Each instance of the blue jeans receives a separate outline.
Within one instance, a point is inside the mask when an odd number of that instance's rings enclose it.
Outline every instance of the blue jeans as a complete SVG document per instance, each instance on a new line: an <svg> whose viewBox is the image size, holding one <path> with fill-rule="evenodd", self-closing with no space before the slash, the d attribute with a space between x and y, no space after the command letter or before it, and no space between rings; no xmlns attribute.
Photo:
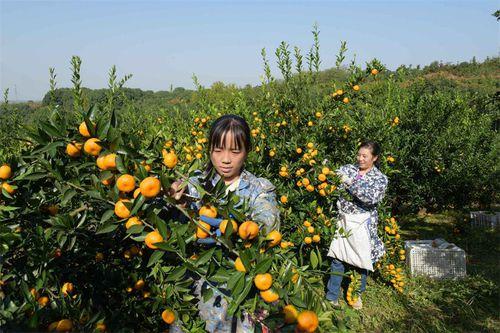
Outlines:
<svg viewBox="0 0 500 333"><path fill-rule="evenodd" d="M331 274L327 286L327 291L326 298L331 301L337 301L339 297L341 284L342 284L343 276L345 269L345 265L346 265L354 269L361 274L361 283L360 292L364 292L366 288L367 270L351 266L339 260L334 258L331 265L331 272L337 274Z"/></svg>

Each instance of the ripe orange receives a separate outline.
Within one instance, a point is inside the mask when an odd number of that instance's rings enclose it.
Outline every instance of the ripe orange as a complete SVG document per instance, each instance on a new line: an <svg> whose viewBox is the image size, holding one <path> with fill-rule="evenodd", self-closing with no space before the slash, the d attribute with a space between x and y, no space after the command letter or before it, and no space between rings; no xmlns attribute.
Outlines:
<svg viewBox="0 0 500 333"><path fill-rule="evenodd" d="M270 240L269 245L269 247L273 247L277 245L281 242L282 238L282 236L280 232L276 230L273 230L266 236L266 240Z"/></svg>
<svg viewBox="0 0 500 333"><path fill-rule="evenodd" d="M61 289L61 292L66 296L67 296L73 292L74 288L73 284L71 282L68 282L64 283Z"/></svg>
<svg viewBox="0 0 500 333"><path fill-rule="evenodd" d="M105 166L105 170L112 170L116 169L116 154L112 153L110 154L105 155L103 162L104 166Z"/></svg>
<svg viewBox="0 0 500 333"><path fill-rule="evenodd" d="M2 188L9 194L14 194L16 190L9 184L7 182L3 182L5 183L2 183Z"/></svg>
<svg viewBox="0 0 500 333"><path fill-rule="evenodd" d="M306 332L310 333L314 332L317 328L319 324L318 318L315 312L309 310L305 310L300 313L297 318L297 329L301 332Z"/></svg>
<svg viewBox="0 0 500 333"><path fill-rule="evenodd" d="M288 200L287 196L283 195L282 197L281 195L280 201L282 204L286 204L288 201Z"/></svg>
<svg viewBox="0 0 500 333"><path fill-rule="evenodd" d="M38 299L39 298L39 294L37 290L35 288L31 288L30 290L30 294L32 295L34 299Z"/></svg>
<svg viewBox="0 0 500 333"><path fill-rule="evenodd" d="M71 331L73 328L73 322L69 319L62 319L61 321L55 322L50 325L49 326L49 331L53 331L55 330L58 332L64 332Z"/></svg>
<svg viewBox="0 0 500 333"><path fill-rule="evenodd" d="M113 184L114 180L114 176L112 174L110 177L101 181L103 185L108 186L112 184Z"/></svg>
<svg viewBox="0 0 500 333"><path fill-rule="evenodd" d="M134 199L138 197L140 193L141 193L140 188L136 188L133 194L133 197Z"/></svg>
<svg viewBox="0 0 500 333"><path fill-rule="evenodd" d="M277 293L272 289L267 289L269 290L261 291L260 290L260 295L265 302L267 303L271 303L276 301L279 300L279 294Z"/></svg>
<svg viewBox="0 0 500 333"><path fill-rule="evenodd" d="M163 240L163 238L157 230L151 232L146 235L145 242L148 247L152 249L157 249L157 246L153 245L156 243L162 242Z"/></svg>
<svg viewBox="0 0 500 333"><path fill-rule="evenodd" d="M325 175L329 175L330 173L330 169L327 167L323 167L322 169L322 173Z"/></svg>
<svg viewBox="0 0 500 333"><path fill-rule="evenodd" d="M66 154L73 158L79 157L81 154L81 149L83 145L82 143L78 143L72 142L74 143L68 143L66 147ZM0 173L0 178L2 178L1 174Z"/></svg>
<svg viewBox="0 0 500 333"><path fill-rule="evenodd" d="M148 172L150 172L152 168L151 165L147 164L146 161L142 161L141 164L145 169Z"/></svg>
<svg viewBox="0 0 500 333"><path fill-rule="evenodd" d="M198 212L201 217L203 215L208 217L215 218L217 215L217 209L213 206L209 205L205 205L201 207Z"/></svg>
<svg viewBox="0 0 500 333"><path fill-rule="evenodd" d="M136 225L141 225L143 224L142 221L139 220L139 218L134 216L128 219L125 225L126 229L128 229L133 226Z"/></svg>
<svg viewBox="0 0 500 333"><path fill-rule="evenodd" d="M354 85L353 88L354 91L359 91L360 90L360 86L358 85Z"/></svg>
<svg viewBox="0 0 500 333"><path fill-rule="evenodd" d="M140 184L140 190L142 195L146 198L152 198L157 196L160 192L161 188L161 184L159 180L157 178L153 177L146 177Z"/></svg>
<svg viewBox="0 0 500 333"><path fill-rule="evenodd" d="M245 240L249 240L253 239L257 237L259 232L259 228L258 224L252 221L246 221L241 224L239 228L238 233L240 237L241 238Z"/></svg>
<svg viewBox="0 0 500 333"><path fill-rule="evenodd" d="M99 262L103 260L104 260L104 254L100 252L97 252L95 258L97 262Z"/></svg>
<svg viewBox="0 0 500 333"><path fill-rule="evenodd" d="M98 156L102 149L102 146L99 145L100 140L96 138L89 138L84 144L84 148L83 146L85 153L86 153L93 156Z"/></svg>
<svg viewBox="0 0 500 333"><path fill-rule="evenodd" d="M6 164L3 164L0 168L0 179L1 179L5 180L10 178L12 175L12 171L10 166Z"/></svg>
<svg viewBox="0 0 500 333"><path fill-rule="evenodd" d="M126 199L122 199L115 203L115 206L114 211L117 216L123 219L124 218L128 218L130 215L130 211L125 204L125 202L130 202L130 200Z"/></svg>
<svg viewBox="0 0 500 333"><path fill-rule="evenodd" d="M107 328L105 324L101 322L96 324L95 329L100 332L105 332Z"/></svg>
<svg viewBox="0 0 500 333"><path fill-rule="evenodd" d="M46 296L43 296L38 299L38 303L40 307L44 307L48 304L49 300L50 299Z"/></svg>
<svg viewBox="0 0 500 333"><path fill-rule="evenodd" d="M307 244L311 244L312 240L312 238L310 237L305 237L304 239L304 243Z"/></svg>
<svg viewBox="0 0 500 333"><path fill-rule="evenodd" d="M105 165L104 160L106 156L104 155L100 156L96 159L96 165L97 165L99 169L104 170L106 170L106 166Z"/></svg>
<svg viewBox="0 0 500 333"><path fill-rule="evenodd" d="M121 191L127 193L133 191L135 187L135 180L133 176L128 174L124 174L119 177L116 182L117 188Z"/></svg>
<svg viewBox="0 0 500 333"><path fill-rule="evenodd" d="M58 212L59 211L59 207L56 205L51 205L47 207L47 210L51 216L55 216Z"/></svg>
<svg viewBox="0 0 500 333"><path fill-rule="evenodd" d="M203 239L208 237L209 235L209 233L201 228L202 227L197 227L196 236L199 239ZM210 231L210 224L207 223L202 221L199 221L199 224L204 228L209 231Z"/></svg>
<svg viewBox="0 0 500 333"><path fill-rule="evenodd" d="M325 174L322 173L318 175L318 180L322 182L324 182L327 178Z"/></svg>
<svg viewBox="0 0 500 333"><path fill-rule="evenodd" d="M314 235L312 238L313 241L317 243L320 242L321 238L320 235Z"/></svg>
<svg viewBox="0 0 500 333"><path fill-rule="evenodd" d="M166 150L164 150L162 151L163 157L163 164L169 168L170 169L172 169L177 165L178 161L177 155L172 151L171 151L167 153Z"/></svg>
<svg viewBox="0 0 500 333"><path fill-rule="evenodd" d="M372 69L371 72L372 75L376 75L380 72L376 69Z"/></svg>
<svg viewBox="0 0 500 333"><path fill-rule="evenodd" d="M138 282L137 280L134 286L134 289L139 290L141 290L145 285L145 281L143 279L139 279Z"/></svg>
<svg viewBox="0 0 500 333"><path fill-rule="evenodd" d="M225 234L226 229L228 224L228 220L223 220L219 226L219 230L220 229L222 234ZM231 220L232 225L233 233L236 233L238 229L238 227L237 223L233 220Z"/></svg>
<svg viewBox="0 0 500 333"><path fill-rule="evenodd" d="M243 272L247 272L247 271L240 258L238 258L240 257L236 258L235 263L234 261L235 269L238 271Z"/></svg>
<svg viewBox="0 0 500 333"><path fill-rule="evenodd" d="M168 309L167 309L162 312L161 316L164 322L168 324L172 324L175 320L175 314L172 310Z"/></svg>
<svg viewBox="0 0 500 333"><path fill-rule="evenodd" d="M346 98L343 98L343 103L347 104L348 102L349 104L349 100L350 101L348 97L344 97Z"/></svg>
<svg viewBox="0 0 500 333"><path fill-rule="evenodd" d="M272 277L273 276L269 273L266 273L262 274L257 274L254 278L254 283L257 289L261 290L262 291L271 288L273 280Z"/></svg>
<svg viewBox="0 0 500 333"><path fill-rule="evenodd" d="M84 120L79 126L79 132L82 136L86 137L90 137L91 135L85 122Z"/></svg>
<svg viewBox="0 0 500 333"><path fill-rule="evenodd" d="M283 309L284 319L285 323L290 324L296 322L298 315L299 314L297 309L296 309L294 305L290 304L288 305L286 305Z"/></svg>

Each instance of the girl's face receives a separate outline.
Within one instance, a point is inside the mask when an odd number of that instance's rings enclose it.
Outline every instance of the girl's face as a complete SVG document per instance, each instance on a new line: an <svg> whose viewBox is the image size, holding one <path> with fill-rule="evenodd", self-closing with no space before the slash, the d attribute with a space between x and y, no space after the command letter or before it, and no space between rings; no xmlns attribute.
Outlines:
<svg viewBox="0 0 500 333"><path fill-rule="evenodd" d="M235 140L233 138L233 133L229 131L222 136L223 143L222 141L218 146L214 146L210 155L211 161L217 172L224 180L226 184L229 184L238 178L241 172L247 153L243 147L237 147Z"/></svg>
<svg viewBox="0 0 500 333"><path fill-rule="evenodd" d="M368 148L363 147L359 149L357 157L357 161L361 170L365 170L370 169L373 167L375 161L377 160L378 156L374 156L369 148Z"/></svg>

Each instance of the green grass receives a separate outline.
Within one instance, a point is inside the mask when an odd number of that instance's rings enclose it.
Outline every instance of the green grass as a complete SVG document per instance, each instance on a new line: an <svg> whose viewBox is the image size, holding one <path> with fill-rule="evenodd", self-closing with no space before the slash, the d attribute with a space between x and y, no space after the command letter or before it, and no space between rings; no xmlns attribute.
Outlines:
<svg viewBox="0 0 500 333"><path fill-rule="evenodd" d="M467 252L467 278L453 280L435 280L424 277L411 277L407 280L404 293L400 294L388 286L384 285L370 277L368 281L367 291L363 295L363 309L359 311L352 310L343 302L340 310L336 311L339 319L336 323L340 330L362 332L500 332L499 281L500 272L499 257L500 231L470 228L467 216L463 213L452 211L438 214L429 214L424 217L406 216L401 220L402 235L405 240L443 238L458 245Z"/></svg>

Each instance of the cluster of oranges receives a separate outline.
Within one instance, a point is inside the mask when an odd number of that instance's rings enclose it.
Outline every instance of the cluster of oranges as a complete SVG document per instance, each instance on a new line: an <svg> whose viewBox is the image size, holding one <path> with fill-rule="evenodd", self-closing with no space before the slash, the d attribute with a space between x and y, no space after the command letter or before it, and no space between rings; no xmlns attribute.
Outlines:
<svg viewBox="0 0 500 333"><path fill-rule="evenodd" d="M303 225L305 228L305 232L311 236L306 236L304 239L304 243L309 245L313 242L318 244L321 240L320 233L319 235L319 230L316 230L315 228L309 220L304 220Z"/></svg>
<svg viewBox="0 0 500 333"><path fill-rule="evenodd" d="M315 312L309 310L305 310L299 313L295 306L291 304L284 306L282 311L285 319L285 323L290 324L296 323L296 332L300 332L309 333L315 332L319 324L319 319Z"/></svg>
<svg viewBox="0 0 500 333"><path fill-rule="evenodd" d="M313 182L314 180L311 181L307 176L297 181L296 184L299 187L304 187L307 192L313 192L317 190L319 195L323 197L334 192L337 187L333 184L329 184L328 177L334 174L328 167L324 166L319 173L316 178L318 182L316 184L316 188ZM296 171L295 176L299 177L303 176L305 172L304 168L301 168Z"/></svg>
<svg viewBox="0 0 500 333"><path fill-rule="evenodd" d="M397 267L396 268L394 264L389 264L384 266L384 274L390 277L390 281L394 288L400 292L403 292L403 288L405 284L404 281L405 276L404 273L403 269L401 267Z"/></svg>
<svg viewBox="0 0 500 333"><path fill-rule="evenodd" d="M12 177L12 170L10 166L6 164L5 164L0 167L0 175L1 185L0 192L3 190L7 192L10 195L14 194L16 190L17 187L9 183L6 181Z"/></svg>
<svg viewBox="0 0 500 333"><path fill-rule="evenodd" d="M361 278L359 274L355 271L352 271L350 275L349 274L350 281L346 294L346 298L348 305L352 306L358 301L361 285Z"/></svg>
<svg viewBox="0 0 500 333"><path fill-rule="evenodd" d="M388 224L384 226L384 229L387 234L392 235L394 236L396 240L399 240L400 239L400 235L398 232L399 228L395 218L394 217L388 218L384 221Z"/></svg>

